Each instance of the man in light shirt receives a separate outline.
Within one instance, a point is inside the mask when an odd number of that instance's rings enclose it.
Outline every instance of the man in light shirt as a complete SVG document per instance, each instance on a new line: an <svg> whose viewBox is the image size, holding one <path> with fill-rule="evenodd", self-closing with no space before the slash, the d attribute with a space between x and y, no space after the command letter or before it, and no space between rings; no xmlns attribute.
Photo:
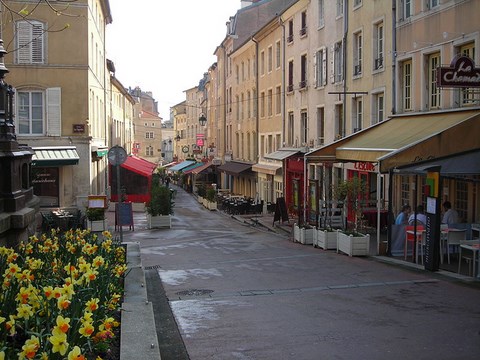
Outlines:
<svg viewBox="0 0 480 360"><path fill-rule="evenodd" d="M443 204L444 212L442 223L445 224L451 225L452 224L456 224L459 222L458 219L458 214L456 210L452 209L451 203L449 201L445 201Z"/></svg>

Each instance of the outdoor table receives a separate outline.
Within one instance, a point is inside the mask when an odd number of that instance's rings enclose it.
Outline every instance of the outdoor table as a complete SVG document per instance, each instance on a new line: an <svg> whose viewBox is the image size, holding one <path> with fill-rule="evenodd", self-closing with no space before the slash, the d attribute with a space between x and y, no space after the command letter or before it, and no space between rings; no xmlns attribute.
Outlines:
<svg viewBox="0 0 480 360"><path fill-rule="evenodd" d="M462 254L462 250L464 250L471 251L473 256L472 257L472 274L474 278L476 274L476 266L475 268L476 263L476 259L478 258L480 250L480 241L475 242L466 244L461 244L460 247L459 254L459 258L458 273L460 273Z"/></svg>
<svg viewBox="0 0 480 360"><path fill-rule="evenodd" d="M70 220L75 216L73 214L68 211L60 209L56 210L53 210L52 213L57 226L62 230L67 231Z"/></svg>

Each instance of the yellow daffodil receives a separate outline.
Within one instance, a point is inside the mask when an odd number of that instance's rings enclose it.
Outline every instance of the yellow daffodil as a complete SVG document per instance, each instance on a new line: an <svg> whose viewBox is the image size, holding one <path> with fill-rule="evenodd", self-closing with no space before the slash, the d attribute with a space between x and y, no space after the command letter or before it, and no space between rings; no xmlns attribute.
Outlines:
<svg viewBox="0 0 480 360"><path fill-rule="evenodd" d="M40 346L40 342L38 338L37 337L32 335L30 339L26 340L25 344L22 347L22 351L21 355L23 352L24 358L30 359L33 359L35 356ZM22 356L18 358L22 359Z"/></svg>
<svg viewBox="0 0 480 360"><path fill-rule="evenodd" d="M65 333L64 333L58 329L54 328L53 332L52 330L52 335L53 336L49 337L49 342L53 345L52 350L53 353L60 353L62 356L65 355L69 345L67 341L67 337Z"/></svg>
<svg viewBox="0 0 480 360"><path fill-rule="evenodd" d="M98 305L99 299L97 298L91 298L86 304L86 306L87 310L94 311L98 309Z"/></svg>
<svg viewBox="0 0 480 360"><path fill-rule="evenodd" d="M0 351L0 360L5 360L5 352L4 351Z"/></svg>
<svg viewBox="0 0 480 360"><path fill-rule="evenodd" d="M81 354L81 351L79 347L77 346L75 346L72 351L69 352L68 356L68 360L83 360L87 359Z"/></svg>
<svg viewBox="0 0 480 360"><path fill-rule="evenodd" d="M64 294L57 299L57 306L59 310L65 310L70 306L71 302Z"/></svg>
<svg viewBox="0 0 480 360"><path fill-rule="evenodd" d="M33 316L33 313L32 308L30 305L26 304L22 304L17 307L17 318L22 318L26 320Z"/></svg>
<svg viewBox="0 0 480 360"><path fill-rule="evenodd" d="M46 286L42 288L44 289L43 290L44 294L47 299L51 299L54 298L54 290L52 286Z"/></svg>
<svg viewBox="0 0 480 360"><path fill-rule="evenodd" d="M84 337L91 337L91 336L94 332L94 327L91 322L84 322L81 327L80 326L79 333Z"/></svg>
<svg viewBox="0 0 480 360"><path fill-rule="evenodd" d="M65 318L59 315L56 320L57 328L63 332L63 333L67 333L67 332L70 327L70 318Z"/></svg>

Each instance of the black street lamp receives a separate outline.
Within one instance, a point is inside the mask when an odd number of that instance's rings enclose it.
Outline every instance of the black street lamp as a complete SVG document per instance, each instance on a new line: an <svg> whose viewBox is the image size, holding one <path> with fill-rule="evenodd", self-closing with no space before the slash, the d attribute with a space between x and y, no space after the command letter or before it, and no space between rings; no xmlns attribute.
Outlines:
<svg viewBox="0 0 480 360"><path fill-rule="evenodd" d="M180 135L178 133L177 136L175 138L176 141L180 141L181 139Z"/></svg>
<svg viewBox="0 0 480 360"><path fill-rule="evenodd" d="M207 121L207 119L203 113L202 113L199 118L199 122L202 127L205 126L205 125Z"/></svg>

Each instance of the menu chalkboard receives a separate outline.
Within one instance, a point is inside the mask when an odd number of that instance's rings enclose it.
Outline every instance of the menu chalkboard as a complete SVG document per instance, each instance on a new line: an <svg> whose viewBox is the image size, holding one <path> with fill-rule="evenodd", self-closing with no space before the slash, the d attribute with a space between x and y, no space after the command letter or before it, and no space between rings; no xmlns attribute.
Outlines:
<svg viewBox="0 0 480 360"><path fill-rule="evenodd" d="M119 226L129 226L129 230L134 230L133 213L132 204L131 202L127 202L125 203L117 203L115 206L115 229Z"/></svg>
<svg viewBox="0 0 480 360"><path fill-rule="evenodd" d="M276 206L275 210L273 223L275 223L275 221L280 221L280 220L289 222L288 221L288 215L285 200L282 196L281 198L277 198L276 202Z"/></svg>

